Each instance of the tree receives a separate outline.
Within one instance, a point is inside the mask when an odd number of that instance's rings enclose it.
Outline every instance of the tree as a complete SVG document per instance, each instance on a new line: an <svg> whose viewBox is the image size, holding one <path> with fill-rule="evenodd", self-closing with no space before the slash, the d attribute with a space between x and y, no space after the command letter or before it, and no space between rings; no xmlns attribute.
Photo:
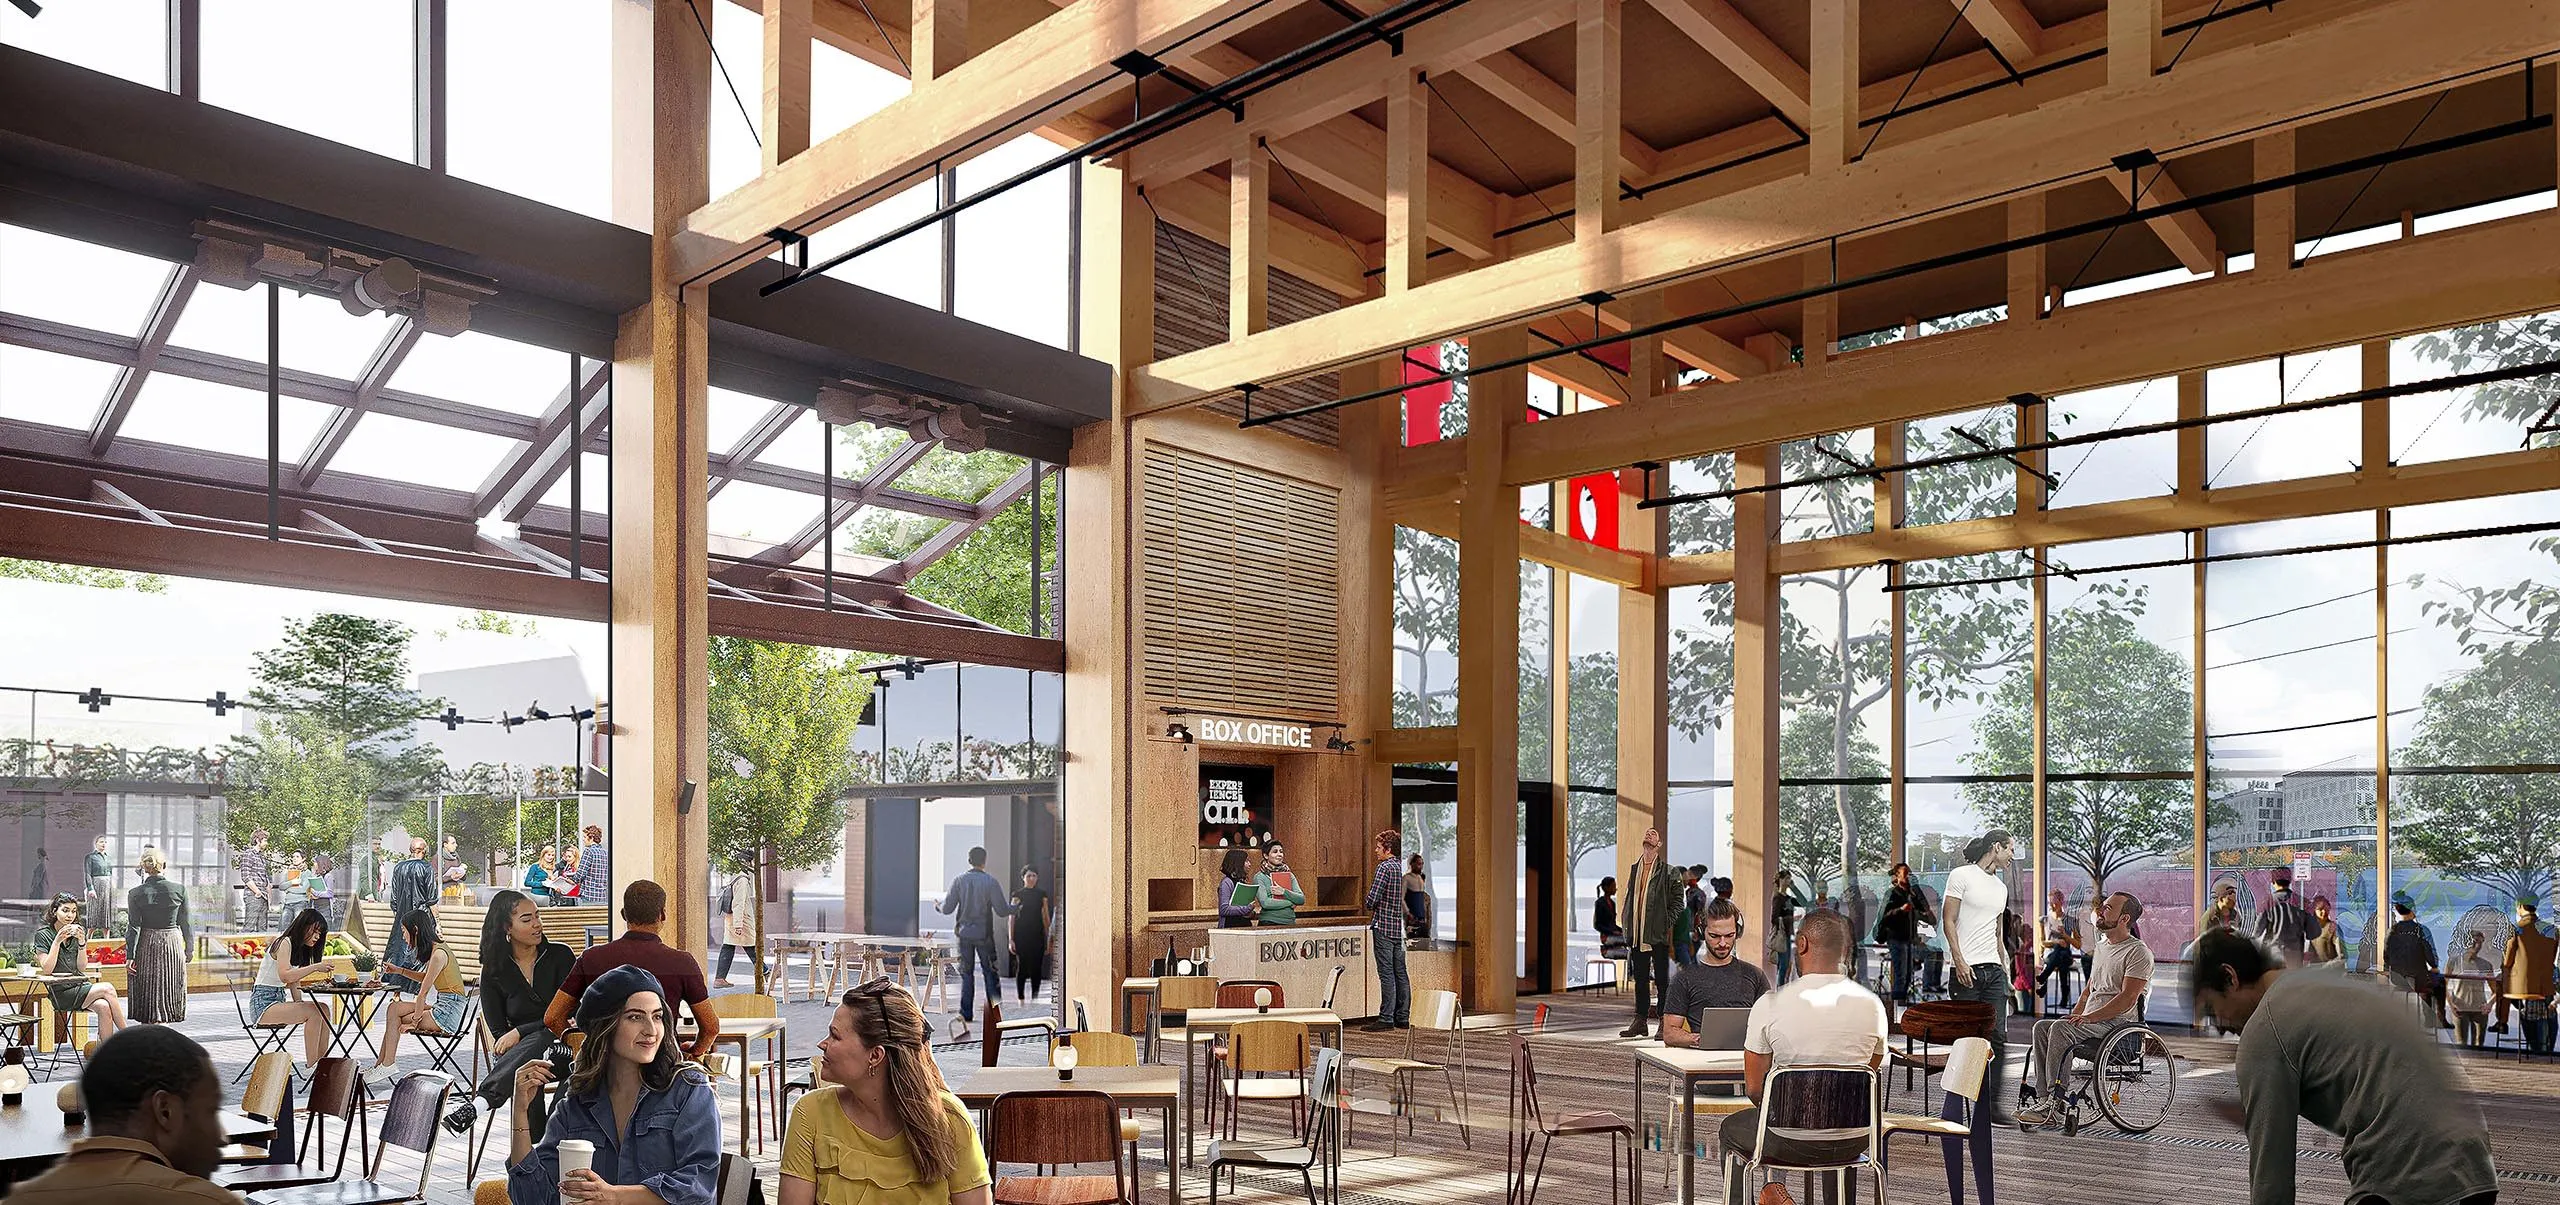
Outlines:
<svg viewBox="0 0 2560 1205"><path fill-rule="evenodd" d="M915 576L907 585L910 593L919 598L1015 632L1031 632L1033 529L1030 501L1026 496L989 518L979 529ZM1054 578L1048 574L1056 566L1057 477L1045 476L1040 486L1041 524L1041 632L1053 636L1050 617L1055 614Z"/></svg>
<svg viewBox="0 0 2560 1205"><path fill-rule="evenodd" d="M1569 796L1566 817L1567 858L1560 869L1569 878L1584 857L1596 851L1615 848L1619 839L1615 787L1618 781L1617 744L1619 677L1615 653L1593 653L1571 658L1568 663L1568 736L1567 765L1559 786L1594 786L1613 792L1607 796Z"/></svg>
<svg viewBox="0 0 2560 1205"><path fill-rule="evenodd" d="M36 560L0 558L0 579L21 579L106 589L130 589L142 593L159 594L167 591L167 581L158 574L140 573Z"/></svg>
<svg viewBox="0 0 2560 1205"><path fill-rule="evenodd" d="M2548 894L2560 877L2560 775L2429 774L2393 778L2393 845L2448 875L2488 887L2507 898ZM2560 739L2551 722L2560 711L2560 641L2530 641L2491 650L2472 669L2426 690L2416 734L2394 759L2411 765L2440 766L2560 763Z"/></svg>
<svg viewBox="0 0 2560 1205"><path fill-rule="evenodd" d="M1778 846L1782 865L1796 870L1806 891L1817 895L1845 877L1835 876L1841 850L1856 847L1881 848L1887 843L1890 811L1882 784L1859 784L1782 786L1779 794L1780 832ZM1883 779L1888 771L1875 744L1861 732L1856 734L1845 760L1838 757L1833 716L1816 710L1799 710L1788 716L1780 733L1780 771L1782 779L1831 778ZM1856 826L1851 840L1844 840L1842 821L1845 816Z"/></svg>
<svg viewBox="0 0 2560 1205"><path fill-rule="evenodd" d="M489 873L489 855L503 849L513 855L520 841L527 852L553 840L555 819L554 801L527 779L538 776L546 786L553 776L574 773L568 768L543 767L539 775L529 776L515 765L480 763L446 777L436 794L411 799L401 808L397 824L407 833L435 840L440 827L437 806L441 800L441 833L455 837L466 861L476 856L481 873Z"/></svg>
<svg viewBox="0 0 2560 1205"><path fill-rule="evenodd" d="M2445 364L2451 374L2462 374L2560 359L2560 314L2546 314L2511 320L2489 322L2425 335L2414 341L2418 358ZM2462 417L2467 421L2489 421L2529 427L2538 419L2549 423L2552 398L2550 377L2534 377L2474 387L2460 395ZM2527 436L2526 446L2545 447L2560 445L2560 431L2547 430Z"/></svg>
<svg viewBox="0 0 2560 1205"><path fill-rule="evenodd" d="M480 609L461 614L454 623L453 631L471 631L513 636L531 637L539 633L538 621L532 618L488 609Z"/></svg>
<svg viewBox="0 0 2560 1205"><path fill-rule="evenodd" d="M311 715L344 743L348 756L368 763L375 771L378 789L394 794L433 790L445 769L437 749L416 739L417 722L445 704L423 698L409 686L408 649L413 633L401 623L342 613L323 613L287 625L280 645L256 654L250 703L265 713L288 712Z"/></svg>
<svg viewBox="0 0 2560 1205"><path fill-rule="evenodd" d="M1430 676L1433 653L1443 650L1452 657L1457 652L1459 559L1457 541L1398 525L1394 532L1395 557L1394 648L1397 657L1410 658L1415 668L1411 689L1396 689L1393 702L1397 727L1427 727L1455 722L1454 684L1435 690Z"/></svg>
<svg viewBox="0 0 2560 1205"><path fill-rule="evenodd" d="M335 858L351 848L362 822L366 800L380 787L379 766L353 752L343 734L312 712L287 711L261 717L249 738L245 777L227 789L226 838L234 846L245 848L253 831L264 828L277 850L331 853Z"/></svg>
<svg viewBox="0 0 2560 1205"><path fill-rule="evenodd" d="M2133 620L2146 604L2143 588L2096 582L2085 598L2109 604L2068 607L2051 613L2047 638L2046 849L2049 855L2079 869L2101 893L2109 877L2151 858L2191 848L2195 839L2192 780L2089 780L2074 776L2150 771L2192 764L2192 670L2184 659L2141 634ZM1970 770L1983 775L2027 775L2034 765L2033 680L2020 673L1993 689L1973 727L1978 748L1967 757ZM1966 783L1963 796L1992 824L2018 834L2033 833L2032 785L2024 782ZM2217 801L2208 806L2207 827L2231 817L2230 805Z"/></svg>
<svg viewBox="0 0 2560 1205"><path fill-rule="evenodd" d="M854 777L850 744L872 685L851 660L827 649L730 637L714 637L709 652L709 847L715 866L761 878L767 869L798 870L823 864L839 855L845 827L842 793ZM764 947L760 885L753 901L756 950ZM765 970L757 960L756 990L765 991Z"/></svg>

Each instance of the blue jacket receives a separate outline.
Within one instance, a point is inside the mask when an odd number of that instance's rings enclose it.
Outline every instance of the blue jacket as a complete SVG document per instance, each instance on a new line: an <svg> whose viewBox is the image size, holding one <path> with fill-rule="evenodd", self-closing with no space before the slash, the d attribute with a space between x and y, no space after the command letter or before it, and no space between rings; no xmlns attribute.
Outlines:
<svg viewBox="0 0 2560 1205"><path fill-rule="evenodd" d="M627 1143L617 1143L610 1106L602 1087L583 1095L564 1094L556 1103L543 1138L521 1163L508 1168L508 1192L511 1205L549 1205L560 1200L557 1145L564 1139L581 1139L596 1144L592 1169L610 1185L647 1187L668 1205L712 1205L720 1166L722 1129L713 1089L699 1069L688 1065L665 1091L643 1091L632 1116Z"/></svg>
<svg viewBox="0 0 2560 1205"><path fill-rule="evenodd" d="M991 875L982 869L973 867L955 879L939 908L943 914L955 914L955 936L965 942L991 942L994 933L993 916L1011 916L1012 908L1002 889Z"/></svg>

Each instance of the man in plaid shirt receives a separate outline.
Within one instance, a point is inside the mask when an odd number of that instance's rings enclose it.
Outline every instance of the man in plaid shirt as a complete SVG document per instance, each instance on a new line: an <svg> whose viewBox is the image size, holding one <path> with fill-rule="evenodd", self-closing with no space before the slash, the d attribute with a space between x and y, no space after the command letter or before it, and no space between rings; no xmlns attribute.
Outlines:
<svg viewBox="0 0 2560 1205"><path fill-rule="evenodd" d="M585 904L604 904L611 900L609 852L603 842L603 832L600 826L591 824L584 828L586 843L580 851L576 878L579 902Z"/></svg>
<svg viewBox="0 0 2560 1205"><path fill-rule="evenodd" d="M1400 857L1401 833L1390 828L1377 834L1372 850L1381 859L1376 866L1365 902L1373 914L1370 924L1372 948L1380 983L1380 1000L1375 1018L1364 1028L1370 1031L1388 1031L1408 1028L1412 993L1407 968L1403 887L1404 867Z"/></svg>

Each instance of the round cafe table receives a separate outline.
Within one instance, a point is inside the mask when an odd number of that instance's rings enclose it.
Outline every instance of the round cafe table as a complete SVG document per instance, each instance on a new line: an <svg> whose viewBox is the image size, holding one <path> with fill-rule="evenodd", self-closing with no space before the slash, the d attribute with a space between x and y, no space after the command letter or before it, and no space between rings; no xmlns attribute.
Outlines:
<svg viewBox="0 0 2560 1205"><path fill-rule="evenodd" d="M72 1143L88 1136L85 1125L67 1124L58 1104L59 1084L42 1084L28 1091L18 1104L0 1106L0 1189L41 1173L68 1152ZM274 1135L273 1124L225 1109L220 1115L228 1142L236 1144L265 1141Z"/></svg>
<svg viewBox="0 0 2560 1205"><path fill-rule="evenodd" d="M302 985L303 993L331 1001L331 1033L329 1054L356 1057L355 1045L359 1042L378 1059L378 1051L370 1035L366 1022L375 1010L367 1007L367 1001L374 997L385 996L397 990L393 985L377 978L347 984L329 982Z"/></svg>

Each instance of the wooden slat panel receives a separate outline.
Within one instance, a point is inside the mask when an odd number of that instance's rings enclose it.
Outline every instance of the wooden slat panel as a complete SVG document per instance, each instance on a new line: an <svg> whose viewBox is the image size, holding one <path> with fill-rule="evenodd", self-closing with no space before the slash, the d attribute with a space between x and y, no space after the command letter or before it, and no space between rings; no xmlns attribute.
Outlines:
<svg viewBox="0 0 2560 1205"><path fill-rule="evenodd" d="M1338 632L1338 492L1332 487L1308 483L1178 446L1149 442L1141 466L1140 587L1145 655L1141 689L1155 702L1260 715L1333 716L1339 707Z"/></svg>
<svg viewBox="0 0 2560 1205"><path fill-rule="evenodd" d="M1228 255L1225 246L1163 222L1157 224L1154 354L1158 359L1226 342L1228 298L1222 290L1227 279ZM1268 274L1268 322L1276 327L1337 309L1340 299L1328 289L1274 268ZM1339 397L1337 374L1326 373L1261 393L1254 402L1257 412L1293 408ZM1329 412L1275 425L1273 429L1327 447L1339 446L1339 414ZM1224 398L1203 406L1209 412L1240 419L1244 413L1241 399Z"/></svg>

